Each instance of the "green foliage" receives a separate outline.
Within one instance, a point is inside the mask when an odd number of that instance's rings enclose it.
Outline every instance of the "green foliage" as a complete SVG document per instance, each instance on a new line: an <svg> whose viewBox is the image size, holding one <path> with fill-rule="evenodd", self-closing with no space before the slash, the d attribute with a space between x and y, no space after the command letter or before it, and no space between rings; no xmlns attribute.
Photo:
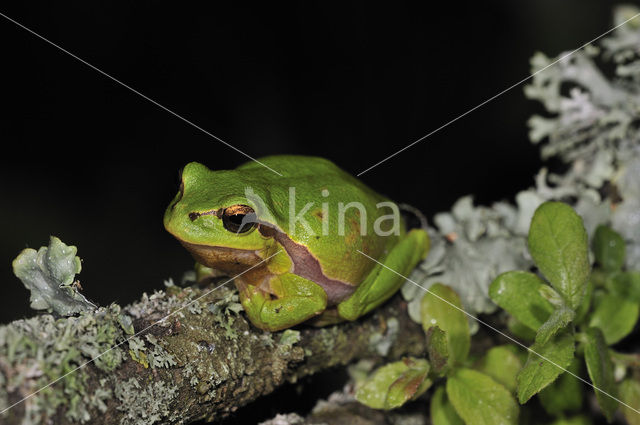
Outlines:
<svg viewBox="0 0 640 425"><path fill-rule="evenodd" d="M592 247L596 261L604 271L613 271L621 269L624 263L625 257L625 243L621 236L610 228L603 225L599 225L596 230L592 242Z"/></svg>
<svg viewBox="0 0 640 425"><path fill-rule="evenodd" d="M585 341L584 348L584 355L588 373L594 386L596 387L596 396L601 409L610 422L618 404L614 398L616 391L613 374L613 366L604 337L601 330L597 328L588 328L584 334Z"/></svg>
<svg viewBox="0 0 640 425"><path fill-rule="evenodd" d="M507 319L507 326L512 335L522 340L527 341L533 341L536 335L536 331L532 329L516 319L516 318L510 315Z"/></svg>
<svg viewBox="0 0 640 425"><path fill-rule="evenodd" d="M372 408L388 410L399 407L408 401L416 398L426 391L432 383L428 378L430 364L423 359L406 358L401 361L391 363L378 368L358 389L356 393L356 400Z"/></svg>
<svg viewBox="0 0 640 425"><path fill-rule="evenodd" d="M638 303L640 302L640 272L634 271L622 271L609 274L605 284L610 292L628 300Z"/></svg>
<svg viewBox="0 0 640 425"><path fill-rule="evenodd" d="M576 315L575 319L576 324L581 324L584 320L592 305L592 301L594 289L594 285L593 278L590 278L587 283L584 296L582 301L580 305L576 310Z"/></svg>
<svg viewBox="0 0 640 425"><path fill-rule="evenodd" d="M564 372L551 384L541 391L538 395L543 408L551 415L560 415L567 411L577 411L583 406L583 390L584 384L573 375L580 376L580 362L575 357L567 369L570 373Z"/></svg>
<svg viewBox="0 0 640 425"><path fill-rule="evenodd" d="M449 398L456 411L466 424L473 425L508 424L518 424L519 407L509 390L484 373L470 369L462 368L455 371L448 379L446 385L446 391Z"/></svg>
<svg viewBox="0 0 640 425"><path fill-rule="evenodd" d="M559 202L545 202L535 212L531 223L528 240L529 251L536 265L551 284L564 298L568 306L575 309L579 306L590 271L590 264L588 256L588 246L587 235L581 218L566 204Z"/></svg>
<svg viewBox="0 0 640 425"><path fill-rule="evenodd" d="M590 269L587 238L581 218L566 204L555 202L547 202L540 205L533 216L528 237L528 247L537 267L548 279L555 291L538 276L530 272L514 271L501 274L490 285L489 294L496 303L507 311L519 322L536 332L526 363L517 375L517 390L519 402L524 403L556 380L573 361L575 346L572 322L576 315L575 309L584 305L583 296L587 287Z"/></svg>
<svg viewBox="0 0 640 425"><path fill-rule="evenodd" d="M571 332L565 331L544 344L535 343L531 348L526 362L523 368L518 375L517 379L518 385L518 398L520 403L524 403L544 388L553 382L569 365L572 362L575 348L574 336Z"/></svg>
<svg viewBox="0 0 640 425"><path fill-rule="evenodd" d="M428 357L434 374L437 375L441 375L445 371L448 364L449 356L449 351L448 347L447 334L438 327L435 326L428 329L426 333L426 337Z"/></svg>
<svg viewBox="0 0 640 425"><path fill-rule="evenodd" d="M606 344L611 345L619 341L629 334L633 329L636 322L637 322L640 309L639 303L610 293L604 294L596 300L594 311L590 314L589 326L598 328L602 330Z"/></svg>
<svg viewBox="0 0 640 425"><path fill-rule="evenodd" d="M639 166L637 114L640 97L628 94L637 93L640 82L640 20L636 19L617 28L593 46L575 51L567 61L536 54L532 59L532 79L525 89L527 97L542 102L548 114L531 118L531 140L536 143L546 140L542 150L543 157L557 156L574 165L564 176L555 176L550 187L541 172L538 189L518 198L518 216L504 220L502 215L466 206L440 216L436 223L443 234L457 235L459 239L450 245L443 238L439 254L444 260L427 261L442 268L429 275L429 282L442 281L458 289L466 305L488 314L490 309L475 307L484 294L475 292L487 275L486 268L494 266L482 250L505 259L500 264L511 264L510 269L525 269L501 274L490 284L489 297L502 309L487 319L488 323L532 344L523 367L517 372L516 385L523 423L562 425L585 425L602 422L602 418L593 414L591 400L596 398L604 416L611 420L617 408L630 425L640 424L640 354L618 354L611 345L622 342L637 325L640 307L640 271L634 270L640 263L637 219L640 206L638 189ZM448 364L442 371L447 392L438 386L430 399L433 424L484 423L510 423L500 416L513 402L500 398L490 419L483 415L483 379L471 379L468 375L478 374L507 390L513 389L513 380L507 379L517 368L505 351L489 347L483 357L472 344L470 360ZM568 195L576 198L576 207L584 217L584 222L569 206L559 202L544 202L532 216L527 242L535 268L514 261L490 243L497 234L521 234L526 228L532 205L537 205L544 199L563 199ZM429 328L429 357L432 361L443 354L441 336L435 328ZM614 20L616 25L640 12L634 5L617 6ZM509 240L505 250L516 250L520 247ZM603 73L599 59L613 66ZM606 394L617 397L632 408L621 405ZM594 390L575 376L589 381L599 389ZM502 226L501 221L518 223L517 227ZM626 251L625 241L634 243L633 250ZM459 264L464 264L468 275L459 272ZM540 403L550 417L539 414ZM589 247L595 261L591 270ZM586 229L593 236L589 246ZM521 359L522 351L514 352L516 358ZM610 223L622 236L604 223ZM525 403L537 395L537 401Z"/></svg>
<svg viewBox="0 0 640 425"><path fill-rule="evenodd" d="M539 328L535 338L535 344L544 345L561 330L566 328L576 315L575 311L565 306L561 306L554 311L546 322Z"/></svg>
<svg viewBox="0 0 640 425"><path fill-rule="evenodd" d="M622 402L629 406L634 407L637 411L640 404L640 382L631 378L627 378L619 385L619 396ZM640 414L629 408L621 405L620 407L623 414L629 425L640 425Z"/></svg>
<svg viewBox="0 0 640 425"><path fill-rule="evenodd" d="M436 390L432 396L430 406L430 411L431 421L433 425L463 425L464 421L459 417L455 410L455 409L448 399L444 387L440 386Z"/></svg>
<svg viewBox="0 0 640 425"><path fill-rule="evenodd" d="M469 352L470 344L470 335L467 317L463 312L459 297L453 289L445 285L437 283L430 287L429 293L425 294L422 300L421 308L422 320L422 325L425 331L436 326L444 332L446 336L447 346L447 352L452 362L463 362L466 358Z"/></svg>
<svg viewBox="0 0 640 425"><path fill-rule="evenodd" d="M617 393L610 350L608 346L619 342L633 330L640 314L640 272L623 270L625 255L625 246L623 238L607 226L598 226L592 241L592 247L597 266L590 280L591 268L588 259L586 232L579 216L568 205L549 201L540 206L533 217L528 237L530 253L538 269L548 280L554 291L538 275L525 271L514 271L501 274L490 285L489 294L494 301L511 315L508 324L511 331L531 339L524 329L535 331L534 341L525 364L517 375L517 392L520 403L525 403L536 394L549 414L565 417L567 412L579 410L584 404L583 385L575 376L585 362L589 377L596 388L595 393L603 414L611 421L618 404L614 398ZM628 379L625 390L628 397L633 399L637 381ZM571 419L559 419L556 423L584 423L584 418L579 416ZM575 358L576 340L581 343L578 353L584 358Z"/></svg>
<svg viewBox="0 0 640 425"><path fill-rule="evenodd" d="M540 403L553 419L547 423L572 425L591 424L591 419L578 413L588 405L584 399L589 393L581 380L587 371L603 414L610 420L620 405L614 398L617 394L631 406L640 406L640 381L628 377L618 389L614 377L614 359L621 378L633 368L640 374L640 358L613 352L609 346L620 341L632 331L640 314L640 272L623 270L625 247L621 237L608 227L598 226L592 242L596 266L592 273L588 252L589 247L582 220L568 205L556 202L542 203L534 214L528 237L530 253L542 277L530 271L511 271L500 274L489 286L489 295L494 302L509 314L504 323L515 336L533 342L528 352L515 345L490 346L484 354L469 356L471 338L467 318L461 310L460 298L452 288L442 284L434 284L421 300L420 311L429 360L411 360L411 364L396 362L378 369L357 392L357 399L374 408L390 409L415 399L434 381L437 386L430 400L431 418L435 425L517 423L521 405L538 395ZM623 412L632 424L639 422L633 411L625 407Z"/></svg>
<svg viewBox="0 0 640 425"><path fill-rule="evenodd" d="M519 271L511 271L499 275L492 283L489 288L489 294L493 301L523 324L535 331L544 323L545 323L554 310L554 307L547 298L542 295L542 288L546 285L544 281L534 274L529 272Z"/></svg>
<svg viewBox="0 0 640 425"><path fill-rule="evenodd" d="M517 348L514 346L506 345L504 346L497 346L489 349L485 355L478 364L477 369L489 376L502 385L510 391L515 393L517 386L516 376L523 366L517 354Z"/></svg>

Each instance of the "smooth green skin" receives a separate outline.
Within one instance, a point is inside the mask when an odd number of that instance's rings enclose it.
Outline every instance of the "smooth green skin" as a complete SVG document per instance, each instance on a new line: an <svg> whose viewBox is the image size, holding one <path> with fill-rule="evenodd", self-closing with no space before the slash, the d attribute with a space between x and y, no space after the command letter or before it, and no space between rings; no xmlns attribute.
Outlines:
<svg viewBox="0 0 640 425"><path fill-rule="evenodd" d="M276 299L253 285L239 285L241 301L249 318L257 327L272 331L287 328L324 313L316 322L320 325L346 320L354 320L378 306L396 292L404 282L404 278L428 252L429 240L426 231L417 228L407 232L402 224L398 235L382 236L374 233L374 223L379 217L391 214L391 208L377 208L377 203L389 201L324 158L297 156L270 156L258 160L283 175L278 175L255 162L248 162L233 170L212 171L197 162L187 163L182 174L183 192L178 194L169 206L164 217L164 227L180 241L208 246L231 248L256 252L262 259L281 251L266 262L270 270L275 273L270 286L279 288ZM351 296L334 306L328 306L325 290L316 283L292 273L294 266L286 267L290 261L286 250L271 237L264 236L257 230L239 234L228 231L216 215L204 215L194 220L189 219L189 213L196 212L202 213L238 204L249 205L254 209L259 221L280 230L296 243L306 247L319 262L324 275L357 287ZM366 210L366 234L361 234L358 208L346 208L343 236L338 233L339 202L345 205L351 202L359 202ZM302 216L309 228L298 222L291 230L289 216L289 187L295 187L295 214L299 214L307 203L314 203ZM263 201L245 195L247 187ZM361 254L359 250L384 264L388 269ZM328 227L322 228L328 212Z"/></svg>

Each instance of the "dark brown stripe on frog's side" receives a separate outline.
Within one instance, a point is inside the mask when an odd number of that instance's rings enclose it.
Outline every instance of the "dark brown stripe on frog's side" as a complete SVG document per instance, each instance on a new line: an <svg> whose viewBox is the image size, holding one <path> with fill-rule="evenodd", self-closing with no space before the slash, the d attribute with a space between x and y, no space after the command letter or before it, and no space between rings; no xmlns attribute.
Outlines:
<svg viewBox="0 0 640 425"><path fill-rule="evenodd" d="M327 277L323 272L320 264L317 258L312 255L307 248L293 241L284 233L270 226L261 223L259 227L260 233L265 236L274 238L286 251L293 263L294 268L293 273L297 275L312 281L321 286L326 292L328 299L328 305L335 305L349 297L355 291L356 286L334 279Z"/></svg>

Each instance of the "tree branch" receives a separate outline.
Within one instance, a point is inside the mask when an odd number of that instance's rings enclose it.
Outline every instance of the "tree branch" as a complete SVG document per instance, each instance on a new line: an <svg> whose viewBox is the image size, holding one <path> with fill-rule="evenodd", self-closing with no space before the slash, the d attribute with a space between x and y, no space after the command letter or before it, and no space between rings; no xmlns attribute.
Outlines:
<svg viewBox="0 0 640 425"><path fill-rule="evenodd" d="M160 292L122 309L115 305L72 317L55 320L48 314L14 322L0 329L0 367L5 393L1 395L6 407L28 396L51 381L57 382L16 405L0 416L0 422L8 424L53 422L57 424L88 422L99 424L163 424L186 423L201 418L211 420L222 417L284 384L337 365L344 365L362 358L372 358L378 361L425 353L424 336L422 328L407 316L405 302L398 295L383 307L359 321L322 328L301 327L299 331L264 332L249 324L242 313L235 314L235 290L224 288L202 297L204 290L189 288L182 290L172 287L170 295ZM83 367L74 369L107 349L110 341L119 345ZM136 331L145 330L132 338L124 330L131 331L129 317ZM157 325L153 323L180 309ZM104 342L101 346L95 346L96 341Z"/></svg>

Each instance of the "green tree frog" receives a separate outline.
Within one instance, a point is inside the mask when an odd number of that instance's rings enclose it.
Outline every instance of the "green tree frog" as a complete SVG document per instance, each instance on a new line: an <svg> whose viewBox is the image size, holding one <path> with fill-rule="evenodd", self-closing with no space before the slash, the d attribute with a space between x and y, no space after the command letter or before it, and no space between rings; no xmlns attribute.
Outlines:
<svg viewBox="0 0 640 425"><path fill-rule="evenodd" d="M250 321L259 328L271 331L282 330L313 318L314 325L323 325L344 320L354 320L380 305L398 290L411 270L427 255L429 244L427 232L420 228L408 230L395 203L378 194L328 160L316 157L285 155L266 157L258 160L282 175L275 174L256 162L248 162L233 170L213 171L194 161L183 168L179 192L168 207L164 216L164 226L192 255L198 264L233 277L243 306Z"/></svg>

